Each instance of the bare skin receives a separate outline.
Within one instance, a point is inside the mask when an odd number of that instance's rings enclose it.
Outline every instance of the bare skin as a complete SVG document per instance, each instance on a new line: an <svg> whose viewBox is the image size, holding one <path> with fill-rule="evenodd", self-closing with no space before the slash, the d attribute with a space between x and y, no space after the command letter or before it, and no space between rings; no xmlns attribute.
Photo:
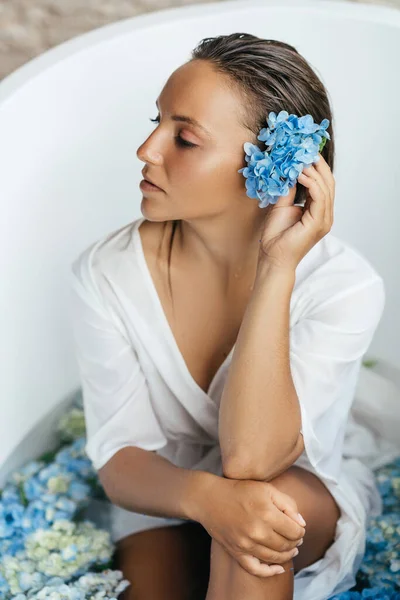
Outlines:
<svg viewBox="0 0 400 600"><path fill-rule="evenodd" d="M212 539L210 577L206 600L292 600L294 588L294 574L322 558L334 540L337 522L340 517L340 509L332 496L320 479L310 472L297 466L292 466L286 471L269 482L283 492L288 494L296 501L297 505L307 524L303 544L299 546L299 554L283 565L286 573L267 577L258 577L249 573L234 559L225 550L216 540ZM293 567L294 571L289 570Z"/></svg>
<svg viewBox="0 0 400 600"><path fill-rule="evenodd" d="M137 151L138 158L144 162L143 173L163 191L143 191L141 210L145 219L139 230L147 264L171 330L187 367L195 382L206 392L216 372L234 345L253 286L257 268L260 235L269 207L260 209L257 201L248 198L240 168L245 166L243 144L247 142L257 143L256 135L245 124L246 103L227 82L226 78L204 61L194 61L185 64L171 74L157 99L158 107L151 116L159 118L159 123ZM293 573L320 559L332 543L340 511L329 491L317 477L301 468L292 466L269 482L293 497L307 523L306 533L298 555L284 566L287 573L267 578L256 577L247 572L211 538L199 522L143 531L128 536L117 543L116 565L133 584L120 597L126 600L255 600L271 598L282 600L293 598ZM168 243L172 219L181 219L182 230L175 235L170 268L174 305L173 309L168 284ZM207 131L178 119L176 115L188 116L198 121ZM195 145L192 149L178 144L177 136Z"/></svg>
<svg viewBox="0 0 400 600"><path fill-rule="evenodd" d="M193 378L206 393L215 374L234 345L251 291L255 275L255 271L237 277L236 287L232 289L228 299L218 277L210 277L209 267L198 264L195 268L188 257L182 256L177 257L173 247L171 259L171 276L175 313L174 314L168 287L167 256L171 227L168 223L163 239L163 224L144 221L139 229L146 261L163 308L178 347ZM162 260L157 261L157 251L160 243Z"/></svg>
<svg viewBox="0 0 400 600"><path fill-rule="evenodd" d="M340 510L327 488L315 475L297 466L293 466L269 482L295 499L301 513L307 522L306 533L298 555L283 565L286 573L269 577L258 577L250 574L217 543L199 523L188 523L138 532L128 536L117 543L116 566L132 584L120 595L120 600L203 600L266 600L272 598L279 600L293 600L294 576L298 571L322 558L333 542Z"/></svg>
<svg viewBox="0 0 400 600"><path fill-rule="evenodd" d="M124 577L132 584L119 596L119 600L186 600L198 598L205 599L209 579L211 538L206 530L198 523L188 523L166 527L159 527L138 532L120 540L117 544L115 559L115 568L122 570Z"/></svg>
<svg viewBox="0 0 400 600"><path fill-rule="evenodd" d="M153 109L152 118L158 118L155 128L137 151L137 157L144 163L143 174L164 191L142 191L141 211L146 220L156 223L181 219L182 234L177 241L176 256L190 258L196 269L201 269L211 279L215 280L227 298L237 285L237 277L255 272L258 257L260 233L270 207L259 208L257 201L246 196L245 178L237 171L245 165L243 144L248 141L257 142L256 135L243 124L243 115L246 111L242 98L228 86L226 78L216 71L205 61L194 61L185 64L173 72L157 98L158 106ZM177 115L188 116L197 120L208 132L188 123L174 120ZM177 137L196 146L191 148L180 146Z"/></svg>
<svg viewBox="0 0 400 600"><path fill-rule="evenodd" d="M128 536L117 543L116 565L133 584L121 595L121 600L162 600L264 600L270 597L283 600L293 598L293 577L298 570L315 562L323 556L333 541L340 510L327 488L315 475L297 466L293 466L269 482L294 499L307 524L304 540L296 557L283 565L287 573L267 578L261 578L247 573L199 523L189 523L139 532ZM163 225L144 221L139 229L146 261L165 313L182 355L193 378L206 391L216 371L233 345L245 309L246 298L251 291L251 277L243 284L237 300L233 295L228 303L224 299L217 281L211 280L207 270L191 268L189 261L174 262L174 254L170 265L176 265L171 273L175 298L175 309L179 317L179 322L174 321L164 270L169 231L162 237ZM205 323L208 319L213 328L195 327L195 323ZM160 242L164 259L157 262L157 252ZM229 339L229 345L220 344L223 339ZM193 352L195 348L202 349L201 354ZM193 310L198 318L193 319Z"/></svg>

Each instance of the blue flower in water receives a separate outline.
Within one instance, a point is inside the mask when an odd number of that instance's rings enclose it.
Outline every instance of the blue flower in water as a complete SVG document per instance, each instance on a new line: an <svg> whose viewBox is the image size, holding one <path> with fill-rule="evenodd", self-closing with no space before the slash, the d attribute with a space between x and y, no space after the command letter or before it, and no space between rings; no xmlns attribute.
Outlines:
<svg viewBox="0 0 400 600"><path fill-rule="evenodd" d="M78 550L76 545L74 544L70 544L69 546L65 548L61 551L61 555L63 559L64 560L68 562L72 562L76 560L77 552Z"/></svg>
<svg viewBox="0 0 400 600"><path fill-rule="evenodd" d="M7 504L17 503L21 503L21 496L19 491L16 485L11 484L7 484L3 490L2 493L1 500L2 504L6 505Z"/></svg>
<svg viewBox="0 0 400 600"><path fill-rule="evenodd" d="M41 481L35 476L34 476L24 481L23 486L24 491L25 495L28 500L34 500L42 497L45 492L45 487Z"/></svg>
<svg viewBox="0 0 400 600"><path fill-rule="evenodd" d="M85 450L86 441L85 438L79 438L66 448L64 448L58 452L55 458L56 463L63 467L65 471L78 475L83 479L96 476L96 473L91 462L87 456Z"/></svg>
<svg viewBox="0 0 400 600"><path fill-rule="evenodd" d="M6 503L0 502L0 538L8 538L12 536L14 532L15 528L20 528L25 509L20 503L16 502L8 502Z"/></svg>
<svg viewBox="0 0 400 600"><path fill-rule="evenodd" d="M383 588L373 587L375 588L366 588L361 592L351 591L347 591L330 597L329 600L393 600L400 600L400 593L393 591L389 591L387 592L381 589Z"/></svg>
<svg viewBox="0 0 400 600"><path fill-rule="evenodd" d="M11 538L5 538L0 540L0 557L3 557L7 555L14 556L25 548L25 539L21 531L17 530ZM2 597L0 593L0 598ZM0 562L1 565L1 559Z"/></svg>
<svg viewBox="0 0 400 600"><path fill-rule="evenodd" d="M40 528L46 528L50 525L46 517L46 507L45 503L41 500L35 500L29 503L26 509L24 517L22 521L22 528L26 534L30 532L34 531Z"/></svg>
<svg viewBox="0 0 400 600"><path fill-rule="evenodd" d="M47 464L36 461L17 472L5 486L0 499L0 530L8 537L0 537L0 598L7 600L37 600L47 598L70 600L87 600L91 598L101 598L105 600L115 600L130 582L120 582L121 571L102 570L110 560L112 551L108 533L97 530L88 522L77 525L81 518L77 510L85 505L91 495L93 483L97 475L85 453L85 438L81 438L53 455L53 464ZM400 458L376 471L376 482L383 500L383 514L368 520L366 535L366 550L356 578L357 582L355 588L333 596L328 600L400 600ZM52 574L57 573L62 576L49 577L50 571L45 575L41 570L50 568ZM91 567L101 568L102 573L88 572Z"/></svg>
<svg viewBox="0 0 400 600"><path fill-rule="evenodd" d="M35 589L40 588L43 583L44 578L42 574L38 573L32 573L22 572L18 574L18 583L22 591L27 591L33 588Z"/></svg>
<svg viewBox="0 0 400 600"><path fill-rule="evenodd" d="M77 501L82 501L86 500L90 496L90 492L91 488L88 484L78 481L74 480L70 484L68 493L70 497Z"/></svg>

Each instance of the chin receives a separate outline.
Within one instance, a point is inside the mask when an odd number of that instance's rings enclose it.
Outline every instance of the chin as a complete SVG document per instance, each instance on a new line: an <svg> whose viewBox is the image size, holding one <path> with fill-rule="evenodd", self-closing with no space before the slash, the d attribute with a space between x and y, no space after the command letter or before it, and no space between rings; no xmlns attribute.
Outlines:
<svg viewBox="0 0 400 600"><path fill-rule="evenodd" d="M173 222L174 220L179 221L185 219L185 216L181 214L185 211L181 210L179 214L175 214L171 211L167 210L162 210L169 207L167 203L160 204L150 198L143 196L140 208L143 216L146 220L154 222Z"/></svg>
<svg viewBox="0 0 400 600"><path fill-rule="evenodd" d="M141 204L141 211L144 217L149 220L160 220L158 217L159 214L161 218L165 214L165 210L160 210L160 207L157 207L152 201L152 200L147 198L143 196Z"/></svg>

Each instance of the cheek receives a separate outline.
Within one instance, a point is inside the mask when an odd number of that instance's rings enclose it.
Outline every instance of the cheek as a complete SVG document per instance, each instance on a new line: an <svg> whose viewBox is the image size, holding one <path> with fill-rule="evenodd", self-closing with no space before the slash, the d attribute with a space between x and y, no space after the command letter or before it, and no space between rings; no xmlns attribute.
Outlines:
<svg viewBox="0 0 400 600"><path fill-rule="evenodd" d="M231 199L233 195L240 194L243 189L245 193L245 181L243 175L237 172L242 166L242 156L235 153L229 153L225 150L215 151L193 149L181 152L168 165L169 174L168 179L177 197L196 199L204 203L207 197L213 203L217 197L223 202L225 197Z"/></svg>
<svg viewBox="0 0 400 600"><path fill-rule="evenodd" d="M180 170L180 177L182 182L184 181L189 185L195 185L197 189L215 189L216 191L237 188L238 183L236 171L241 167L239 165L236 169L236 162L232 156L224 156L220 154L194 152L183 161Z"/></svg>
<svg viewBox="0 0 400 600"><path fill-rule="evenodd" d="M170 165L170 175L169 179L175 191L181 190L185 195L190 191L191 196L195 195L203 189L207 189L218 184L220 168L218 159L209 153L202 152L194 149L184 150Z"/></svg>

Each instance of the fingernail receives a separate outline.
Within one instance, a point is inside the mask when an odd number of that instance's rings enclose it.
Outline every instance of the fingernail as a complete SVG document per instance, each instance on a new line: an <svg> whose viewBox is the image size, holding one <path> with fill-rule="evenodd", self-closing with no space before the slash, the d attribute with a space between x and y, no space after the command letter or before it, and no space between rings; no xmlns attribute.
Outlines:
<svg viewBox="0 0 400 600"><path fill-rule="evenodd" d="M277 570L277 574L281 574L286 572L285 571L284 568L279 568L281 569Z"/></svg>
<svg viewBox="0 0 400 600"><path fill-rule="evenodd" d="M304 519L300 513L298 513L298 516L300 521L303 526L306 526L306 523Z"/></svg>
<svg viewBox="0 0 400 600"><path fill-rule="evenodd" d="M303 543L303 539L301 539L297 545L298 546L302 545Z"/></svg>
<svg viewBox="0 0 400 600"><path fill-rule="evenodd" d="M293 555L293 557L298 555L299 554L299 550L297 547L293 552L292 557Z"/></svg>

